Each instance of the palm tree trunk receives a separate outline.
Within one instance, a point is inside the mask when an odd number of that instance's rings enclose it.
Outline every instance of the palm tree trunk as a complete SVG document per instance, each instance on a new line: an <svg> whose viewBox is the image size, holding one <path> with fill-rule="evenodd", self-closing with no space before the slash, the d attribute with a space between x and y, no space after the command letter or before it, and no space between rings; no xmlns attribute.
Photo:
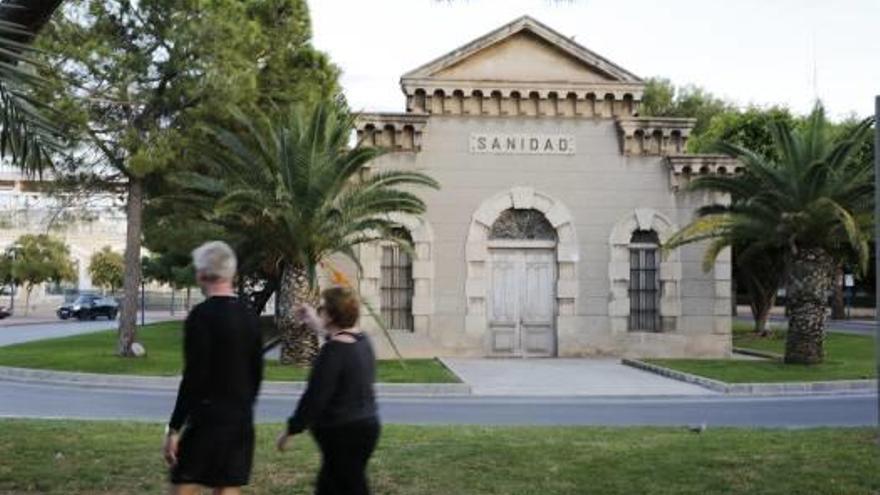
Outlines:
<svg viewBox="0 0 880 495"><path fill-rule="evenodd" d="M294 311L295 305L305 303L316 305L318 298L316 291L311 287L306 267L298 264L287 264L283 269L276 300L278 314L277 323L282 336L280 355L281 364L293 364L299 366L309 366L318 352L318 342L317 335L310 329L295 318Z"/></svg>
<svg viewBox="0 0 880 495"><path fill-rule="evenodd" d="M786 363L801 364L820 364L825 356L823 348L827 301L827 293L830 287L833 264L831 257L821 248L799 249L792 257L789 274L787 295L790 314L784 359Z"/></svg>
<svg viewBox="0 0 880 495"><path fill-rule="evenodd" d="M142 180L133 177L129 179L126 212L127 222L126 245L124 255L124 270L123 297L118 330L118 347L117 351L120 356L129 357L133 356L131 349L136 337L138 301L138 293L141 282L141 240L144 194Z"/></svg>
<svg viewBox="0 0 880 495"><path fill-rule="evenodd" d="M775 302L775 290L774 293L766 294L754 294L751 299L750 306L752 312L754 323L754 332L758 335L764 337L769 335L769 330L767 324L771 310Z"/></svg>
<svg viewBox="0 0 880 495"><path fill-rule="evenodd" d="M776 301L776 295L782 275L778 272L776 263L770 262L771 258L765 258L759 262L753 259L750 264L743 261L737 268L738 278L744 287L749 299L749 304L754 323L754 331L757 335L766 336L770 333L767 324L770 313Z"/></svg>

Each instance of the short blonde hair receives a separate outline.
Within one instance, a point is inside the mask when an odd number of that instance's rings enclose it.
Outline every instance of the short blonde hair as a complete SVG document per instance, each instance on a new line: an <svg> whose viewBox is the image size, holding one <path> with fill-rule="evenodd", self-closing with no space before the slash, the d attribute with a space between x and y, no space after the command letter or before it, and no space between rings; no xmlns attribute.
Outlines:
<svg viewBox="0 0 880 495"><path fill-rule="evenodd" d="M196 271L203 276L210 279L229 280L233 280L236 274L237 266L237 261L235 253L229 245L222 241L212 241L201 245L192 252L193 264Z"/></svg>

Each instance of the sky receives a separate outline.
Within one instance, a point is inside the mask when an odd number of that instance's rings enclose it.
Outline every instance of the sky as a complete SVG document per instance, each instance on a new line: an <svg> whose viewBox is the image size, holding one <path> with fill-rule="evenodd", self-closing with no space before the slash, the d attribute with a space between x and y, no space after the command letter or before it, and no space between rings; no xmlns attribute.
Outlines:
<svg viewBox="0 0 880 495"><path fill-rule="evenodd" d="M784 105L799 113L808 112L817 98L821 99L832 118L839 119L855 114L863 117L874 113L874 95L880 95L880 0L421 0L309 0L316 48L326 51L343 72L342 83L352 108L359 111L403 111L404 100L399 85L400 75L452 50L520 16L527 14L641 77L665 77L677 85L694 84L738 105Z"/></svg>

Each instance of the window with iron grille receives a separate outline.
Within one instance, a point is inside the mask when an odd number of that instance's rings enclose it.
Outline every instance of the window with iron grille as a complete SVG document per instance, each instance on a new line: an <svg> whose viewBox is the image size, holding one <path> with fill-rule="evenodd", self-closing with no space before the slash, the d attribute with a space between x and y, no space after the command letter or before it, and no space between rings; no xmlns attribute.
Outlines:
<svg viewBox="0 0 880 495"><path fill-rule="evenodd" d="M660 314L659 239L655 231L635 231L632 236L630 243L630 269L629 292L630 305L629 326L630 331L661 332L661 326Z"/></svg>
<svg viewBox="0 0 880 495"><path fill-rule="evenodd" d="M387 245L382 247L381 278L381 299L380 303L382 319L392 329L413 331L412 301L414 292L414 285L412 273L412 259L409 253L397 245Z"/></svg>

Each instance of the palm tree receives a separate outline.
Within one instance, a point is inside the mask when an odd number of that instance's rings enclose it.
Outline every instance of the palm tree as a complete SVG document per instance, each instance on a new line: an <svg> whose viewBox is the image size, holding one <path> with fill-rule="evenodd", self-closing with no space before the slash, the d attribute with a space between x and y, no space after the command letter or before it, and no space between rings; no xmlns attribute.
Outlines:
<svg viewBox="0 0 880 495"><path fill-rule="evenodd" d="M46 106L31 96L44 82L31 68L39 63L29 56L34 52L31 43L38 32L48 21L54 11L59 7L61 0L7 0L0 3L0 156L8 157L28 175L40 174L51 164L50 153L60 148L57 141L59 132L54 123L46 117Z"/></svg>
<svg viewBox="0 0 880 495"><path fill-rule="evenodd" d="M209 145L203 150L208 171L185 177L185 195L192 201L206 200L213 205L206 218L247 241L252 249L258 245L261 262L276 265L281 273L277 296L279 328L283 335L281 346L282 363L308 364L317 349L317 338L294 318L294 303L315 302L317 295L317 266L331 255L342 254L357 263L356 246L384 239L406 244L390 214L421 215L426 209L424 202L411 191L417 187L438 188L436 181L421 172L394 170L368 171L367 164L382 153L380 149L348 145L353 129L353 118L338 104L321 103L311 108L298 108L274 116L258 113L252 117L234 111L233 124L208 127Z"/></svg>
<svg viewBox="0 0 880 495"><path fill-rule="evenodd" d="M766 337L770 335L768 324L770 312L775 303L778 289L784 281L785 265L784 251L777 249L758 249L750 243L744 242L735 242L732 246L735 269L734 275L737 283L744 287L748 295L750 308L753 317L754 327L754 332L757 336Z"/></svg>
<svg viewBox="0 0 880 495"><path fill-rule="evenodd" d="M724 194L731 200L728 204L714 204L701 209L696 219L670 239L666 247L670 248L688 243L709 240L705 261L707 269L723 249L736 244L747 247L738 253L738 260L765 257L780 253L784 262L789 314L789 324L785 350L785 363L813 364L822 362L827 300L835 261L852 252L862 270L867 270L869 252L868 245L873 207L873 168L868 161L851 159L854 151L870 131L872 119L866 119L838 138L830 138L828 125L822 105L818 104L800 128L794 129L781 123L771 125L771 131L779 159L773 159L737 145L719 142L717 149L738 159L744 165L744 171L738 175L698 177L691 184L690 189Z"/></svg>

